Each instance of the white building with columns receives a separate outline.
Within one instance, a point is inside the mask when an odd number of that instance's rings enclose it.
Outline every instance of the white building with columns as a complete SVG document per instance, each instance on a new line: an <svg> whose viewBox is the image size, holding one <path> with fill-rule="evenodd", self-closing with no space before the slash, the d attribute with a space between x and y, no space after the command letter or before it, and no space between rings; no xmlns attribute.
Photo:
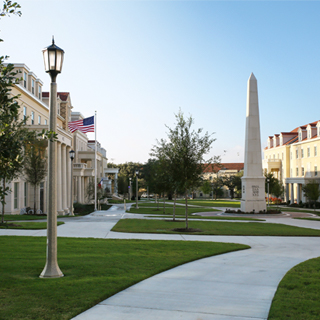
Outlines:
<svg viewBox="0 0 320 320"><path fill-rule="evenodd" d="M268 144L264 151L263 169L267 172L271 172L274 176L282 181L285 187L285 200L292 203L307 202L301 187L311 181L315 181L320 184L320 175L318 169L320 166L320 120L297 127L289 132L281 132L268 137Z"/></svg>
<svg viewBox="0 0 320 320"><path fill-rule="evenodd" d="M58 160L57 165L57 187L58 199L57 206L59 214L65 214L69 212L71 197L71 161L69 157L69 152L72 147L72 135L67 128L68 121L72 108L70 94L64 92L58 94L57 131L57 156ZM49 118L49 107L48 109L49 94L42 91L43 82L24 64L14 64L15 69L20 71L19 77L22 77L21 81L12 88L12 95L19 95L18 102L21 107L21 118L28 117L27 125L30 130L36 130L41 131L48 128ZM12 181L10 186L12 191L6 198L5 214L19 214L23 208L29 207L33 208L34 191L32 186L28 182L23 173L18 178ZM36 189L36 207L42 212L46 213L47 199L47 180L45 179Z"/></svg>
<svg viewBox="0 0 320 320"><path fill-rule="evenodd" d="M90 179L94 182L94 146L92 149L92 141L88 141L87 135L77 130L72 134L68 128L68 122L85 118L78 112L72 112L73 109L69 92L58 92L57 97L57 208L58 214L63 215L69 213L71 200L71 183L73 183L74 202L88 203L87 190ZM19 95L18 102L21 107L21 118L28 117L27 125L30 130L39 130L48 129L49 117L49 92L42 92L43 82L24 64L14 64L15 69L20 71L19 77L22 77L21 81L12 88L12 95ZM5 214L18 214L23 211L28 207L33 208L34 188L28 182L23 173L18 178L12 181L10 185L12 191L6 198ZM36 189L36 208L46 214L47 196L47 177ZM107 166L106 150L97 143L97 177L99 182L104 175L104 170ZM73 163L73 176L71 179L71 161L69 152L72 148L75 152L75 157Z"/></svg>

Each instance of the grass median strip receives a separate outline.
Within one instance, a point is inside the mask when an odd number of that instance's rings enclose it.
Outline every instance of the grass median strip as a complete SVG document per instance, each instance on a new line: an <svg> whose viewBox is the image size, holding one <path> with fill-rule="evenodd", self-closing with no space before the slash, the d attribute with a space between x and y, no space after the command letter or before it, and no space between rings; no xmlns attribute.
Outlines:
<svg viewBox="0 0 320 320"><path fill-rule="evenodd" d="M0 291L0 312L2 320L30 319L53 320L63 320L71 318L120 291L151 276L182 264L202 258L232 251L245 249L250 247L240 244L181 241L118 240L58 238L58 259L60 267L65 276L58 279L40 279L39 276L45 264L46 248L46 237L16 237L2 236L0 243L1 256Z"/></svg>
<svg viewBox="0 0 320 320"><path fill-rule="evenodd" d="M236 222L210 221L189 221L189 227L193 229L197 229L200 231L191 232L179 231L174 231L174 229L183 228L185 227L185 222L177 222L162 220L129 219L122 219L113 227L112 231L120 232L143 233L154 233L177 234L191 234L189 233L200 235L217 235L262 236L320 236L320 230L296 227L279 224L251 222Z"/></svg>
<svg viewBox="0 0 320 320"><path fill-rule="evenodd" d="M1 224L0 227L2 229L26 229L30 230L45 229L47 228L47 222L28 222L14 221L16 222L12 222ZM65 223L60 221L56 223L58 226L63 224Z"/></svg>
<svg viewBox="0 0 320 320"><path fill-rule="evenodd" d="M189 216L188 219L195 219L214 220L233 220L238 221L265 221L267 220L254 218L237 217L233 217L215 216L208 216L192 215L194 216ZM152 215L148 216L145 217L167 218L170 219L172 218L172 215L156 215L158 216ZM176 215L176 218L179 219L185 219L185 215Z"/></svg>
<svg viewBox="0 0 320 320"><path fill-rule="evenodd" d="M320 306L319 302L320 298L320 258L316 258L304 262L296 266L290 270L281 281L272 302L269 314L268 320L298 319L315 320L319 320L320 310Z"/></svg>
<svg viewBox="0 0 320 320"><path fill-rule="evenodd" d="M132 206L129 212L128 210L129 213L148 214L163 214L163 210L160 206L159 210L155 208L145 208L145 207L137 209L133 207ZM188 214L191 215L195 213L208 212L219 212L220 210L208 208L199 208L189 207L188 210ZM176 207L176 212L175 210L176 215L185 215L185 207L179 207ZM165 210L165 214L172 215L173 213L173 207L167 207Z"/></svg>

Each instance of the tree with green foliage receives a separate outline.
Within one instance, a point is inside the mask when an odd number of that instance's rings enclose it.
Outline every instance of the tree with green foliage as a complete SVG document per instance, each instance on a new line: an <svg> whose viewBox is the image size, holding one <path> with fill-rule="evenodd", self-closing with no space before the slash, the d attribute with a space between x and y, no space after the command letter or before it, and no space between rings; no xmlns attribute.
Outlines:
<svg viewBox="0 0 320 320"><path fill-rule="evenodd" d="M172 129L166 126L169 131L167 134L168 140L161 139L153 148L151 154L159 160L164 159L168 162L168 170L167 174L170 175L176 188L184 191L185 199L186 229L188 229L188 195L189 191L201 186L203 170L205 164L211 163L212 159L206 160L203 157L211 150L211 145L215 139L212 139L210 134L206 132L203 136L202 133L203 129L193 130L194 119L190 116L186 120L181 110L175 115L176 119L176 123L175 128Z"/></svg>
<svg viewBox="0 0 320 320"><path fill-rule="evenodd" d="M216 177L214 178L213 178L211 183L213 191L213 193L215 196L215 200L217 200L217 197L221 197L223 194L222 185L223 187L223 178L221 177Z"/></svg>
<svg viewBox="0 0 320 320"><path fill-rule="evenodd" d="M309 201L314 203L314 210L315 208L315 203L319 198L320 196L319 183L318 183L314 180L313 180L302 186L302 191L303 191L305 196L307 197Z"/></svg>
<svg viewBox="0 0 320 320"><path fill-rule="evenodd" d="M25 146L24 165L24 170L26 181L32 185L34 189L34 215L37 212L36 207L36 189L45 178L47 174L47 164L46 149L48 144L46 140L40 140L36 139L32 143Z"/></svg>
<svg viewBox="0 0 320 320"><path fill-rule="evenodd" d="M212 187L211 189L211 184L209 180L204 180L201 187L201 191L205 194L210 194Z"/></svg>

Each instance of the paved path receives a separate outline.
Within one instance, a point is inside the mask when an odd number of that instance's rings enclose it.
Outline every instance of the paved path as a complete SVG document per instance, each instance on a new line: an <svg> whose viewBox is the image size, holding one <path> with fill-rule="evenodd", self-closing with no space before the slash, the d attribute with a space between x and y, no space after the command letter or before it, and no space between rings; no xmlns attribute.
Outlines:
<svg viewBox="0 0 320 320"><path fill-rule="evenodd" d="M250 245L251 249L207 258L186 264L167 271L145 280L113 296L74 318L74 320L158 320L163 319L178 320L222 320L267 319L270 306L278 284L288 270L303 261L311 258L320 256L320 238L304 237L266 237L220 236L176 235L152 234L130 234L111 232L113 225L121 218L128 216L121 207L113 207L111 211L97 212L85 217L69 219L63 219L66 223L58 228L58 236L69 237L81 237L135 239L154 239L192 241L212 241L242 243ZM283 217L274 219L268 218L268 222L281 223L305 227L320 228L320 222L301 220L295 220ZM8 230L0 229L0 235L22 235L45 236L47 231L17 230Z"/></svg>

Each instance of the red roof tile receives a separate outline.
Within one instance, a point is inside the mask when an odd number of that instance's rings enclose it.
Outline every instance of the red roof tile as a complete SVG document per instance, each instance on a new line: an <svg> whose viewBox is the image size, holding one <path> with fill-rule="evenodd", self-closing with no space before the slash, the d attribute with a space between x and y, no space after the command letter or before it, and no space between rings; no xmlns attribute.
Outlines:
<svg viewBox="0 0 320 320"><path fill-rule="evenodd" d="M205 169L204 168L204 173L215 172L217 172L221 170L235 170L239 171L244 169L244 163L221 163L220 165L216 164L214 164L204 165Z"/></svg>
<svg viewBox="0 0 320 320"><path fill-rule="evenodd" d="M68 92L58 92L57 95L62 101L67 101L68 97L70 93ZM42 97L44 98L48 98L49 96L49 92L42 92Z"/></svg>

